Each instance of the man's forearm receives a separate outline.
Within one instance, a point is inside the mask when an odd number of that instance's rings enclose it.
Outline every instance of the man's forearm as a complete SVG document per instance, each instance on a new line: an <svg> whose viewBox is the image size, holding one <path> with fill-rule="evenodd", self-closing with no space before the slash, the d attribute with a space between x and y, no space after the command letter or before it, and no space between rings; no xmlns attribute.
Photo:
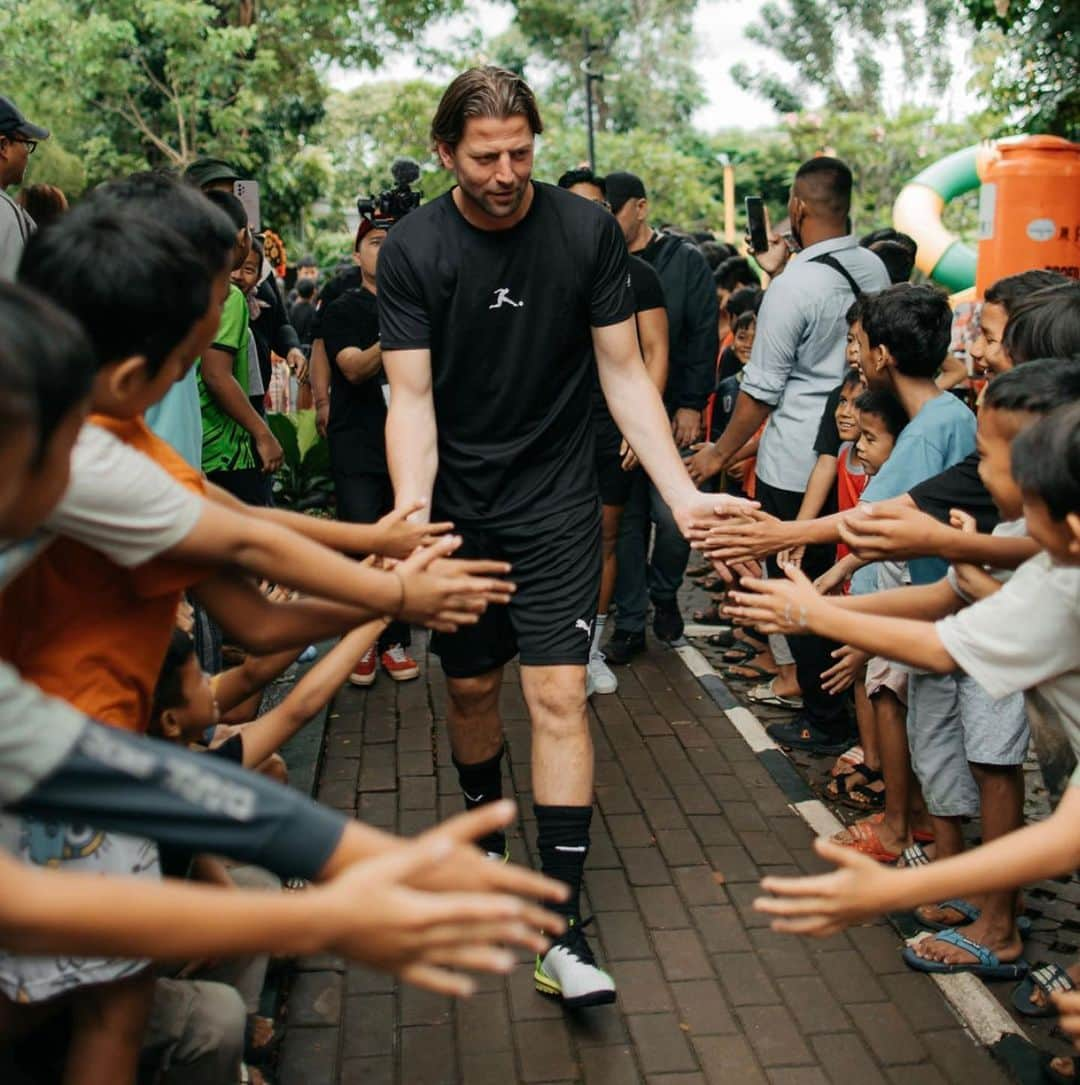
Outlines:
<svg viewBox="0 0 1080 1085"><path fill-rule="evenodd" d="M326 353L324 340L320 338L313 341L311 348L309 378L312 391L314 405L318 407L329 404L330 371L328 358Z"/></svg>
<svg viewBox="0 0 1080 1085"><path fill-rule="evenodd" d="M346 347L339 352L336 360L338 367L350 383L361 384L374 377L382 367L382 356L380 344L377 342L368 348Z"/></svg>
<svg viewBox="0 0 1080 1085"><path fill-rule="evenodd" d="M727 467L734 459L740 450L754 435L771 412L772 406L759 401L740 391L731 420L726 428L714 445L714 453L718 457L721 470Z"/></svg>
<svg viewBox="0 0 1080 1085"><path fill-rule="evenodd" d="M411 515L410 520L417 521L429 519L431 502L438 465L437 434L434 412L421 408L409 410L401 406L395 409L395 398L392 390L386 428L388 464L394 492L395 506L400 509L420 500L424 502L423 508Z"/></svg>
<svg viewBox="0 0 1080 1085"><path fill-rule="evenodd" d="M796 519L808 520L818 517L829 497L837 477L837 458L833 456L819 455L807 484L802 503Z"/></svg>

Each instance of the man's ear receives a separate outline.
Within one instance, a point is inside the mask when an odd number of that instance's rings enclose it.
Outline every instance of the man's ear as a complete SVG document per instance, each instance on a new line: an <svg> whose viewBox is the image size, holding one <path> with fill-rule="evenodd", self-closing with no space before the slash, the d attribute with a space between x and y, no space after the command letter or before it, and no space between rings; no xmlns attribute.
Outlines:
<svg viewBox="0 0 1080 1085"><path fill-rule="evenodd" d="M1073 539L1069 545L1069 553L1080 556L1080 514L1076 513L1068 513L1066 517L1066 522L1073 535Z"/></svg>
<svg viewBox="0 0 1080 1085"><path fill-rule="evenodd" d="M115 399L121 401L125 400L141 389L149 381L148 361L145 355L133 355L109 367L107 373L107 386L109 394Z"/></svg>
<svg viewBox="0 0 1080 1085"><path fill-rule="evenodd" d="M161 735L166 738L172 740L182 738L182 730L175 711L171 709L166 709L159 718L159 726Z"/></svg>
<svg viewBox="0 0 1080 1085"><path fill-rule="evenodd" d="M449 144L443 141L436 142L436 151L443 167L448 170L453 170L455 165L453 154L453 150Z"/></svg>

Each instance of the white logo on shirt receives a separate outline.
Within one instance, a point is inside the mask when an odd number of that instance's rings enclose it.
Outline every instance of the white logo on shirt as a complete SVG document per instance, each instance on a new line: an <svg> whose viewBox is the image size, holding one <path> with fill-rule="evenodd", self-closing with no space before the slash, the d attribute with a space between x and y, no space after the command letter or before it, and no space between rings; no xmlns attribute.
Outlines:
<svg viewBox="0 0 1080 1085"><path fill-rule="evenodd" d="M489 310L498 309L505 304L516 308L520 308L524 306L524 301L514 301L509 295L510 293L509 288L501 288L494 291L496 298L495 304L489 305Z"/></svg>

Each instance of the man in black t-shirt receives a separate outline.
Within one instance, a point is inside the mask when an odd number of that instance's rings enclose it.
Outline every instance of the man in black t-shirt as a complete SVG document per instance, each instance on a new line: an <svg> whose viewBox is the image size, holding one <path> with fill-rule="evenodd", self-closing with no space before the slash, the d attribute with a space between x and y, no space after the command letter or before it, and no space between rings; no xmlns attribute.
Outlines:
<svg viewBox="0 0 1080 1085"><path fill-rule="evenodd" d="M352 523L372 523L393 508L393 491L387 466L385 440L387 389L382 367L376 294L376 271L379 253L388 233L364 219L358 228L357 245L360 286L330 291L330 300L319 312L318 328L330 368L330 403L327 433L336 496L337 518ZM357 664L349 679L354 686L367 687L376 681L376 654L384 672L397 682L418 678L419 666L408 650L411 641L408 623L394 621L381 635L377 644Z"/></svg>
<svg viewBox="0 0 1080 1085"><path fill-rule="evenodd" d="M409 214L390 231L378 268L379 317L385 366L391 389L387 431L388 457L398 508L431 497L434 514L453 520L464 541L460 553L510 561L518 590L509 606L490 608L476 624L432 639L448 680L451 750L468 805L490 801L501 794L502 727L497 704L503 666L520 654L523 692L532 722L532 777L541 866L571 888L564 907L570 929L535 965L536 988L576 1007L613 1001L614 981L597 967L582 930L578 899L588 847L593 793L593 753L585 712L585 677L600 576L600 523L590 396L593 356L615 420L688 534L694 522L728 512L738 503L696 493L675 448L664 406L641 361L628 286L627 248L613 216L588 201L531 179L534 137L543 128L532 92L517 74L485 67L464 72L445 91L431 130L440 161L457 176L457 188ZM488 840L487 849L502 857L506 840Z"/></svg>
<svg viewBox="0 0 1080 1085"><path fill-rule="evenodd" d="M617 692L618 683L600 648L615 587L616 569L616 549L623 512L636 476L641 474L636 457L614 422L600 386L598 374L593 373L593 418L596 437L596 464L602 506L602 537L603 567L599 599L587 672L587 695ZM646 369L662 396L666 384L668 365L668 324L662 284L655 270L643 260L631 254L629 261L630 289L634 304L636 328ZM568 171L559 178L558 186L609 210L604 179L586 167Z"/></svg>

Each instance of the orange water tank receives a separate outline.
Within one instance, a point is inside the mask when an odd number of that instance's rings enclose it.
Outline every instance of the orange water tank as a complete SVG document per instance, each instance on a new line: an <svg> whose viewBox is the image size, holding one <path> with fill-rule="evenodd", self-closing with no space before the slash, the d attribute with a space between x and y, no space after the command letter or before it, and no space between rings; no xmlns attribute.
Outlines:
<svg viewBox="0 0 1080 1085"><path fill-rule="evenodd" d="M978 295L999 278L1033 268L1052 268L1074 279L1080 278L1080 145L1054 136L1034 136L1014 141L1002 141L994 147L991 158L979 170L982 181L979 209L979 245L976 286Z"/></svg>

